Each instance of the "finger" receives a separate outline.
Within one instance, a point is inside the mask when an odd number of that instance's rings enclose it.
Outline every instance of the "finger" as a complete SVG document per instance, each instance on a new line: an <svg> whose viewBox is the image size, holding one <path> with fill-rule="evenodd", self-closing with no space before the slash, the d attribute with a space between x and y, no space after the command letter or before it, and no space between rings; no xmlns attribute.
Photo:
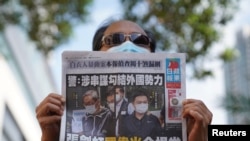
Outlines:
<svg viewBox="0 0 250 141"><path fill-rule="evenodd" d="M184 108L193 108L195 107L198 111L199 109L199 112L207 115L211 115L211 112L210 111L202 101L198 100L191 99L187 99L183 101Z"/></svg>
<svg viewBox="0 0 250 141"><path fill-rule="evenodd" d="M198 103L199 104L195 103L193 104L185 105L183 109L183 115L184 117L193 116L193 115L189 113L192 111L197 112L204 120L206 124L210 124L211 122L212 116L210 115L212 115L210 111L206 108L205 108ZM197 117L192 117L195 118Z"/></svg>
<svg viewBox="0 0 250 141"><path fill-rule="evenodd" d="M61 114L61 111L65 110L64 109L64 98L62 96L53 94L48 95L37 107L36 110L37 116L41 116L46 115L49 113L54 113Z"/></svg>
<svg viewBox="0 0 250 141"><path fill-rule="evenodd" d="M53 115L55 116L51 116L38 118L38 121L42 129L51 128L49 127L54 126L55 123L58 123L59 124L61 120L61 116L59 116Z"/></svg>
<svg viewBox="0 0 250 141"><path fill-rule="evenodd" d="M58 105L61 103L64 103L65 101L65 100L62 96L58 94L50 93L37 107L37 109L40 109L40 107L44 106L46 103L51 102Z"/></svg>
<svg viewBox="0 0 250 141"><path fill-rule="evenodd" d="M62 107L51 103L46 103L45 105L38 110L37 111L37 117L48 116L55 115L59 115L60 117L63 113L63 109L61 108Z"/></svg>
<svg viewBox="0 0 250 141"><path fill-rule="evenodd" d="M62 96L58 94L54 93L50 93L39 105L43 105L43 104L48 102L49 101L53 99L56 100L61 101L63 104L65 102L65 98Z"/></svg>
<svg viewBox="0 0 250 141"><path fill-rule="evenodd" d="M186 112L185 114L185 111L183 115L188 117L191 116L191 117L197 119L195 120L199 119L200 116L202 120L203 118L203 121L206 125L211 124L212 116L212 114L211 113L207 111L207 112L202 111L200 108L194 107L196 108L190 108L185 110ZM192 114L190 113L194 112L197 114ZM198 116L199 117L194 117L194 116Z"/></svg>
<svg viewBox="0 0 250 141"><path fill-rule="evenodd" d="M188 100L183 101L183 116L186 117L184 116L188 116L192 115L190 113L191 110L196 112L204 118L206 123L209 124L211 123L212 118L212 114L203 102L199 100L190 99L186 99Z"/></svg>
<svg viewBox="0 0 250 141"><path fill-rule="evenodd" d="M202 115L204 115L204 118L208 117L206 115L206 109L203 108L200 104L196 103L189 103L191 104L187 104L183 106L183 115L186 116L184 115L190 116L190 114L191 116L190 111L195 111Z"/></svg>
<svg viewBox="0 0 250 141"><path fill-rule="evenodd" d="M207 128L207 124L204 121L202 115L201 115L197 112L191 110L190 113L189 113L192 118L188 119L187 122L187 129L188 129L187 131L189 135L191 134L195 134L195 132L202 130Z"/></svg>

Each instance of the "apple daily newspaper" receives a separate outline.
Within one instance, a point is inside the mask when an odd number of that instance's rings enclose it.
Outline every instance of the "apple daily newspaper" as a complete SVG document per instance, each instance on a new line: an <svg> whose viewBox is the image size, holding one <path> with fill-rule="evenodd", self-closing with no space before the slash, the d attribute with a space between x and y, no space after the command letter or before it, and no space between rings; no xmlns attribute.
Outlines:
<svg viewBox="0 0 250 141"><path fill-rule="evenodd" d="M182 102L186 97L186 69L185 53L168 53L164 52L148 53L113 53L97 51L64 51L62 54L62 95L66 97L65 110L61 120L60 137L60 141L187 141L186 120L181 117L182 106ZM121 94L114 89L117 87L124 92Z"/></svg>

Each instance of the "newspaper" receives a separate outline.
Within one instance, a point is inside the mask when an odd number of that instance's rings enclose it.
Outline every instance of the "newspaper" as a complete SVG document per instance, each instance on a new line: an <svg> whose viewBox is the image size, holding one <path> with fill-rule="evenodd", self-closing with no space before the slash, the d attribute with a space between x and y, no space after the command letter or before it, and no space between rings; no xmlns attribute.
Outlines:
<svg viewBox="0 0 250 141"><path fill-rule="evenodd" d="M66 107L61 122L60 141L187 141L186 121L181 117L182 105L182 100L186 98L185 69L185 54L181 53L168 53L164 52L143 54L139 53L112 53L97 51L66 51L62 53L62 93L66 98ZM123 90L122 100L127 103L126 109L118 108L122 106L118 101L122 98L116 92L114 95L114 104L108 102L109 93L114 92L112 87L121 86ZM135 96L138 91L147 95L147 97L142 95ZM91 91L93 95L89 100L87 94ZM119 112L120 116L116 116Z"/></svg>

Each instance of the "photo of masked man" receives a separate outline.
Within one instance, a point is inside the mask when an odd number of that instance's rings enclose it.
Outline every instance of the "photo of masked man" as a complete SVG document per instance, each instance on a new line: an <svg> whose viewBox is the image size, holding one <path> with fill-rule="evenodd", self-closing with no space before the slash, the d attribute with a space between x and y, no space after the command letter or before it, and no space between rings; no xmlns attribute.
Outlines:
<svg viewBox="0 0 250 141"><path fill-rule="evenodd" d="M121 124L121 132L120 136L131 137L139 137L143 140L147 137L152 137L150 138L154 139L158 136L161 136L162 134L163 128L162 130L161 125L158 117L152 114L148 111L149 105L149 98L145 90L134 90L132 93L132 103L134 107L134 112L130 115L125 118L123 124Z"/></svg>
<svg viewBox="0 0 250 141"><path fill-rule="evenodd" d="M129 114L129 110L128 107L129 103L127 99L125 97L125 91L123 86L110 86L107 91L107 102L108 108L112 111L113 115L113 120L112 124L116 125L115 126L115 135L118 136L119 136L120 128L119 124L123 124L123 119Z"/></svg>
<svg viewBox="0 0 250 141"><path fill-rule="evenodd" d="M85 107L85 113L86 113L82 120L82 129L83 127L82 135L89 136L93 136L104 137L109 136L114 136L114 134L112 135L112 131L110 131L109 124L112 120L112 115L111 111L107 108L101 105L99 96L97 90L89 90L85 92L82 97L83 106Z"/></svg>

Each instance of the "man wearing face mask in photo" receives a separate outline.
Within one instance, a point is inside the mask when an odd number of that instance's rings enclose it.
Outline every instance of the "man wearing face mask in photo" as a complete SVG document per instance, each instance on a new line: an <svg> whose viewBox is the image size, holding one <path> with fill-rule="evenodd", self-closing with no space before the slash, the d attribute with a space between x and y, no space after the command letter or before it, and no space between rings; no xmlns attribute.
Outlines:
<svg viewBox="0 0 250 141"><path fill-rule="evenodd" d="M123 43L128 42L133 45L132 50L130 49L130 52L155 52L156 44L153 34L141 28L138 24L131 21L125 20L111 20L101 25L96 31L92 43L93 51L109 51L114 47L124 46ZM42 132L41 141L56 141L59 139L60 127L61 119L64 112L65 101L65 97L59 94L55 93L51 93L46 97L44 98L36 108L36 117L39 123ZM208 135L208 125L211 124L213 115L211 111L207 107L203 101L189 98L184 100L182 104L183 108L182 117L187 119L187 129L188 141L207 141ZM114 51L129 51L129 50L122 48ZM143 51L140 49L143 48ZM132 48L128 46L128 48Z"/></svg>
<svg viewBox="0 0 250 141"><path fill-rule="evenodd" d="M106 99L107 103L107 107L112 111L112 114L113 112L115 117L115 92L112 88L111 90L108 90Z"/></svg>
<svg viewBox="0 0 250 141"><path fill-rule="evenodd" d="M156 137L160 137L163 130L161 127L160 121L159 121L158 117L154 115L149 112L148 111L149 104L149 100L148 96L144 90L134 90L132 93L132 103L134 107L134 112L130 115L125 118L124 122L121 126L121 136L132 137L139 137L143 140L147 137L149 137L153 139L156 139Z"/></svg>
<svg viewBox="0 0 250 141"><path fill-rule="evenodd" d="M128 101L125 97L125 92L123 87L121 86L116 86L114 87L115 93L115 101L116 117L118 118L123 115L127 115L128 113Z"/></svg>
<svg viewBox="0 0 250 141"><path fill-rule="evenodd" d="M115 136L116 130L115 132L116 121L115 106L115 89L114 91L113 87L108 87L108 89L106 95L106 105L107 103L106 107L109 108L112 114L112 120L109 124L109 130L112 135Z"/></svg>
<svg viewBox="0 0 250 141"><path fill-rule="evenodd" d="M83 117L82 124L83 129L82 134L88 137L89 136L99 136L103 137L108 136L113 136L110 130L109 125L109 124L112 120L112 114L110 110L102 106L101 107L100 100L98 94L99 93L95 90L89 90L85 92L82 98L83 102L83 105L85 108L86 115Z"/></svg>
<svg viewBox="0 0 250 141"><path fill-rule="evenodd" d="M110 101L112 101L114 102L109 102L109 106L112 111L112 108L114 113L115 127L115 135L118 136L119 136L120 127L119 125L123 123L123 119L128 115L128 104L129 104L126 98L125 97L125 92L123 87L121 86L113 86L115 87L110 87L109 96ZM112 99L113 97L113 100Z"/></svg>

